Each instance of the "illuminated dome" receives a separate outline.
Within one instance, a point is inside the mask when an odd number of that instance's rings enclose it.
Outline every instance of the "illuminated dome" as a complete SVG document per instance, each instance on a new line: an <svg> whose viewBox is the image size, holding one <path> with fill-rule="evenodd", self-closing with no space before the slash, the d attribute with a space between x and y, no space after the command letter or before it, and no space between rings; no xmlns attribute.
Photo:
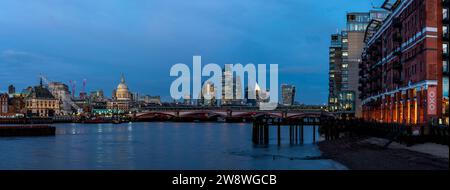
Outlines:
<svg viewBox="0 0 450 190"><path fill-rule="evenodd" d="M117 87L116 92L116 96L117 100L128 101L131 99L130 94L128 87L125 83L125 80L123 74L121 78L121 82Z"/></svg>

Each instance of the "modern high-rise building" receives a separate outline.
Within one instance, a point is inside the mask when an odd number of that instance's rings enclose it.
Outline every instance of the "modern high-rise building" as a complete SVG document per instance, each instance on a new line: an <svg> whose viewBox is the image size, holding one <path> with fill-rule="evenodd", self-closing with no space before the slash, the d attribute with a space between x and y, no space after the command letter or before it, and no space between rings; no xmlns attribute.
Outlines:
<svg viewBox="0 0 450 190"><path fill-rule="evenodd" d="M359 98L358 84L359 74L359 64L361 61L361 54L364 47L364 37L366 28L371 20L383 20L388 14L384 11L372 11L368 12L353 12L347 14L347 24L346 29L341 32L331 36L331 45L329 51L330 60L329 77L329 98L328 102L330 111L342 115L346 115L352 117L361 117L361 101Z"/></svg>
<svg viewBox="0 0 450 190"><path fill-rule="evenodd" d="M223 70L222 87L222 93L221 104L224 105L239 105L243 104L243 101L244 97L241 76L235 76L232 71L231 68L227 68Z"/></svg>
<svg viewBox="0 0 450 190"><path fill-rule="evenodd" d="M13 85L9 85L8 88L8 94L11 95L15 94L16 92L16 90L14 86Z"/></svg>
<svg viewBox="0 0 450 190"><path fill-rule="evenodd" d="M391 13L385 21L373 20L368 26L365 37L366 46L363 52L360 74L360 85L363 113L363 119L392 123L415 124L436 123L443 120L443 102L445 102L443 85L445 78L443 74L445 60L448 64L448 49L442 39L445 19L445 9L440 5L447 0L386 0L381 7Z"/></svg>
<svg viewBox="0 0 450 190"><path fill-rule="evenodd" d="M283 84L281 85L282 97L282 105L286 106L290 106L294 104L296 90L294 85Z"/></svg>
<svg viewBox="0 0 450 190"><path fill-rule="evenodd" d="M198 101L199 105L204 106L216 106L216 93L214 85L214 83L210 82L206 82L205 84L204 82L202 89L199 102Z"/></svg>

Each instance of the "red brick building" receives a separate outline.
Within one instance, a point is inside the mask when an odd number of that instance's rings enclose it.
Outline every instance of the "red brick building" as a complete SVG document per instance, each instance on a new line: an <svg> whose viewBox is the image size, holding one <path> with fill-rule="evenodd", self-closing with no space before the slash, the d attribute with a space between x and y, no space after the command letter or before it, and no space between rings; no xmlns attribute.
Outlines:
<svg viewBox="0 0 450 190"><path fill-rule="evenodd" d="M386 0L382 7L390 11L391 15L382 22L374 21L370 23L365 36L366 46L363 52L360 67L360 89L362 102L363 118L367 120L375 120L381 122L391 122L409 124L417 124L435 122L442 118L443 94L443 58L442 31L443 27L442 20L443 16L442 5L443 0Z"/></svg>
<svg viewBox="0 0 450 190"><path fill-rule="evenodd" d="M0 92L0 115L4 115L8 113L8 98L9 98L8 94L1 94Z"/></svg>

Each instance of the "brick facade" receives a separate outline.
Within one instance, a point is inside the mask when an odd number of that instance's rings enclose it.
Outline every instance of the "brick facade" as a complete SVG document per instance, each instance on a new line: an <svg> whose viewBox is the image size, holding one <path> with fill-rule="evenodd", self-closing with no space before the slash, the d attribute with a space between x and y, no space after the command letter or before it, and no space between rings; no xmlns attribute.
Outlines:
<svg viewBox="0 0 450 190"><path fill-rule="evenodd" d="M392 14L378 26L376 32L366 38L367 44L362 56L360 85L363 113L363 119L370 120L410 124L427 123L442 118L442 48L442 26L441 20L442 16L441 0L404 0L398 2L398 6L394 8Z"/></svg>

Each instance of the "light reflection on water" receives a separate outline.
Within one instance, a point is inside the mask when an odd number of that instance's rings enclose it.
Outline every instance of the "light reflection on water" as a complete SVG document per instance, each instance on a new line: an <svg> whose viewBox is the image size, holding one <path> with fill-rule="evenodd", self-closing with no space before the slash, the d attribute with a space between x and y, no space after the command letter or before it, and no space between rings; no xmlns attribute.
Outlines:
<svg viewBox="0 0 450 190"><path fill-rule="evenodd" d="M282 128L282 146L276 146L276 127L271 128L270 146L254 146L251 141L251 124L209 123L170 123L156 122L154 123L128 123L116 125L110 124L96 124L92 125L76 124L54 124L57 128L57 135L53 137L16 137L0 138L0 169L165 169L169 170L212 169L228 170L233 169L281 170L302 169L346 169L342 165L331 160L307 159L320 156L320 152L316 146L312 144L312 127L305 127L305 145L289 145L288 127Z"/></svg>

